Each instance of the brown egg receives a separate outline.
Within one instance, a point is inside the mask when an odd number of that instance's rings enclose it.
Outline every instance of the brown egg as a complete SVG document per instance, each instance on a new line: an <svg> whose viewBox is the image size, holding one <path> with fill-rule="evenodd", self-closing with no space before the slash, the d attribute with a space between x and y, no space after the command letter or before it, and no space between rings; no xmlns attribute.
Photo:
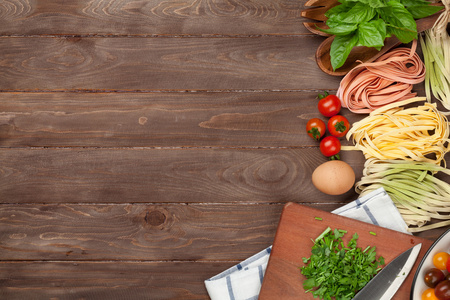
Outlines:
<svg viewBox="0 0 450 300"><path fill-rule="evenodd" d="M350 190L353 186L355 182L355 174L351 166L344 161L336 160L331 160L333 161L328 161L318 166L314 171L312 175L312 181L315 187L322 192L326 194L333 195L339 195L344 193Z"/></svg>

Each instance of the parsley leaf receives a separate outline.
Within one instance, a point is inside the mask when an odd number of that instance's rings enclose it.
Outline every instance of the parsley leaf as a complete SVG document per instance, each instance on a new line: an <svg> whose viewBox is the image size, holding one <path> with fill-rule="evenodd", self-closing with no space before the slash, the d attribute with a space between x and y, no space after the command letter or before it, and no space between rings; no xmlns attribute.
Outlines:
<svg viewBox="0 0 450 300"><path fill-rule="evenodd" d="M363 250L357 247L358 234L355 233L350 241L345 246L342 238L347 232L339 229L332 230L328 227L324 232L315 239L314 244L311 250L312 255L308 258L302 258L305 265L300 268L302 273L307 279L303 282L303 286L306 292L311 292L315 298L326 299L352 299L356 292L363 288L377 273L384 264L384 259L381 257L376 259L376 247L368 247Z"/></svg>

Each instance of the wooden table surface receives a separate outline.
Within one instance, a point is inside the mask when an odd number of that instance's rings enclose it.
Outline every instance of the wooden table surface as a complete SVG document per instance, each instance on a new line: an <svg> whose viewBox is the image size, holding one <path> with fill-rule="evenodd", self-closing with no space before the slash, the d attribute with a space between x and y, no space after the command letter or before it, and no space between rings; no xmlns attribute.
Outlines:
<svg viewBox="0 0 450 300"><path fill-rule="evenodd" d="M318 116L316 95L324 89L335 94L341 78L327 75L318 69L314 59L315 50L323 39L308 32L299 13L306 1L282 0L144 0L2 0L0 6L0 299L209 299L203 281L272 244L283 205L290 201L330 211L356 198L354 190L339 196L327 196L315 189L311 182L311 171L326 160L319 151L318 144L305 134L306 120ZM355 169L357 179L361 178L364 158L360 152L344 152L341 157ZM433 230L419 235L433 240L444 230ZM363 117L343 110L342 114L353 122ZM424 87L417 86L420 95Z"/></svg>

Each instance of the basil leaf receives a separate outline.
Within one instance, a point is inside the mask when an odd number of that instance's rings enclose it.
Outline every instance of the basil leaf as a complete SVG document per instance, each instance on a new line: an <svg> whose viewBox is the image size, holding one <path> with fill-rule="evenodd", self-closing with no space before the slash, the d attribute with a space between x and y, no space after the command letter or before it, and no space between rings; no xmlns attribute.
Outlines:
<svg viewBox="0 0 450 300"><path fill-rule="evenodd" d="M401 0L400 2L402 3L415 19L420 19L431 15L443 9L443 6L434 6L430 5L431 3L425 0Z"/></svg>
<svg viewBox="0 0 450 300"><path fill-rule="evenodd" d="M410 12L414 19L420 19L434 14L443 9L443 7L441 6L421 5L416 5L414 6L407 6L406 9Z"/></svg>
<svg viewBox="0 0 450 300"><path fill-rule="evenodd" d="M384 6L386 1L384 0L345 0L344 2L348 3L351 2L358 2L363 3L367 5L369 5L373 7L377 6L381 4ZM340 0L339 2L341 2Z"/></svg>
<svg viewBox="0 0 450 300"><path fill-rule="evenodd" d="M335 70L342 66L345 62L352 49L358 42L358 33L353 33L355 34L351 34L343 36L335 36L330 48L331 63L334 71Z"/></svg>
<svg viewBox="0 0 450 300"><path fill-rule="evenodd" d="M337 1L343 4L348 4L352 2L357 2L360 0L339 0Z"/></svg>
<svg viewBox="0 0 450 300"><path fill-rule="evenodd" d="M358 2L346 13L342 15L342 19L341 21L345 23L356 23L356 24L369 21L370 20L376 15L376 12L374 8L360 2Z"/></svg>
<svg viewBox="0 0 450 300"><path fill-rule="evenodd" d="M331 28L329 29L322 29L320 30L324 32L333 35L345 35L349 34L353 32L358 28L357 24L346 24L338 22L328 22L328 20L326 24Z"/></svg>
<svg viewBox="0 0 450 300"><path fill-rule="evenodd" d="M407 9L400 3L396 1L388 1L388 7L377 9L381 16L385 21L388 27L387 34L392 34L396 36L402 43L408 43L417 38L417 30L416 23L414 19Z"/></svg>
<svg viewBox="0 0 450 300"><path fill-rule="evenodd" d="M376 8L385 7L386 5L386 1L382 0L361 0L360 2L370 6L371 7Z"/></svg>
<svg viewBox="0 0 450 300"><path fill-rule="evenodd" d="M353 5L354 4L349 5L345 4L341 4L336 6L335 6L325 12L327 13L323 14L328 18L333 18L345 13L350 10Z"/></svg>
<svg viewBox="0 0 450 300"><path fill-rule="evenodd" d="M364 23L359 25L358 30L358 45L363 46L370 47L374 47L380 50L384 45L384 40L386 36L386 25L384 21L380 19Z"/></svg>
<svg viewBox="0 0 450 300"><path fill-rule="evenodd" d="M381 19L379 19L371 21L371 24L373 24L383 37L386 38L386 25L385 21Z"/></svg>
<svg viewBox="0 0 450 300"><path fill-rule="evenodd" d="M353 3L348 3L335 6L326 12L325 15L328 19L334 21L332 22L351 23L357 24L359 23L371 20L376 14L375 9L366 4L359 2L351 2Z"/></svg>
<svg viewBox="0 0 450 300"><path fill-rule="evenodd" d="M424 5L428 5L431 3L425 0L400 0L400 3L404 5L406 7L411 6Z"/></svg>

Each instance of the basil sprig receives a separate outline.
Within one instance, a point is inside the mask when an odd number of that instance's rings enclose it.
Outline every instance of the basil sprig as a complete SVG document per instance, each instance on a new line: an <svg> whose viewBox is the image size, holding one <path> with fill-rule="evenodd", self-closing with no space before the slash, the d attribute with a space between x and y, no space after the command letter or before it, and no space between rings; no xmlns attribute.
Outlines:
<svg viewBox="0 0 450 300"><path fill-rule="evenodd" d="M324 15L329 19L325 22L330 29L321 29L325 32L335 36L330 48L331 63L334 70L340 68L345 62L353 47L360 46L373 47L379 50L383 47L385 38L395 35L402 43L408 43L417 38L417 28L415 20L429 16L441 10L442 6L431 6L429 2L424 0L339 0L340 4L327 11Z"/></svg>

